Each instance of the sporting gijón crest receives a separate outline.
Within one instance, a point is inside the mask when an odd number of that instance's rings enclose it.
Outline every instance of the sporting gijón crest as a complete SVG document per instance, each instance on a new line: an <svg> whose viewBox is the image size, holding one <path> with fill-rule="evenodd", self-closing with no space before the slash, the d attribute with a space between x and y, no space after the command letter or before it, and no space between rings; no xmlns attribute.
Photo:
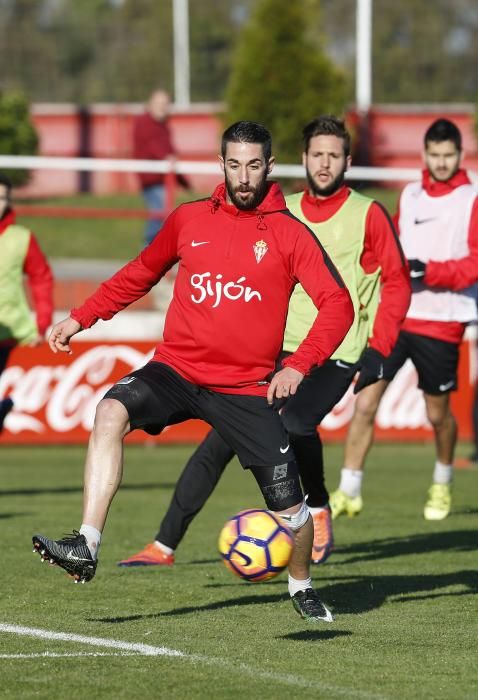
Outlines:
<svg viewBox="0 0 478 700"><path fill-rule="evenodd" d="M257 263L261 263L260 262L265 255L267 253L268 249L267 243L263 240L258 240L253 247L254 252Z"/></svg>

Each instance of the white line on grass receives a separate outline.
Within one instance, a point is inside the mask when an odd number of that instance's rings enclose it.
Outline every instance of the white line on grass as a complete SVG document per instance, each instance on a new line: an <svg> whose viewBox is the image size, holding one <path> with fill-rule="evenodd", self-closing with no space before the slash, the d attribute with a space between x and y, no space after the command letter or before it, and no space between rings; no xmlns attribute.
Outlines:
<svg viewBox="0 0 478 700"><path fill-rule="evenodd" d="M75 658L80 657L113 657L138 656L138 653L132 652L94 652L56 653L45 651L47 652L22 654L0 654L0 659L22 659L45 658L54 658L73 657Z"/></svg>
<svg viewBox="0 0 478 700"><path fill-rule="evenodd" d="M130 652L130 655L155 656L164 656L173 657L191 662L209 666L226 668L230 670L262 679L297 687L327 691L339 696L369 700L386 700L385 696L353 688L343 688L324 683L309 680L290 674L279 674L265 671L243 664L223 659L191 654L168 648L148 645L98 637L91 637L69 633L55 632L47 630L0 623L0 632L10 633L23 636L35 637L46 640L72 642L116 649L123 652ZM62 656L63 654L51 654L47 652L37 656ZM12 656L14 658L25 658L20 654ZM2 654L0 658L13 658Z"/></svg>
<svg viewBox="0 0 478 700"><path fill-rule="evenodd" d="M50 640L72 642L117 649L133 652L136 652L141 655L160 656L171 656L180 657L184 655L182 652L164 647L156 647L138 643L132 643L97 637L92 637L68 633L54 632L36 628L32 628L0 623L0 632L7 632L19 635L34 637Z"/></svg>

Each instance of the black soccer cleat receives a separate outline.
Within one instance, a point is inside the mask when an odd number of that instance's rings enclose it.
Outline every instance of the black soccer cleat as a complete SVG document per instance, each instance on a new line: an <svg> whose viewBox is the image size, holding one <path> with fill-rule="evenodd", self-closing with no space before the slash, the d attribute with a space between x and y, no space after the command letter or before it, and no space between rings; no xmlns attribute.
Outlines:
<svg viewBox="0 0 478 700"><path fill-rule="evenodd" d="M333 622L334 618L330 610L323 604L318 595L312 588L309 588L304 591L298 591L292 598L292 602L295 609L302 618L309 622L315 623L320 621L329 622Z"/></svg>
<svg viewBox="0 0 478 700"><path fill-rule="evenodd" d="M84 583L89 581L94 577L97 565L97 561L93 559L85 538L77 531L73 529L73 533L57 541L51 540L41 535L34 535L32 539L34 549L32 551L38 553L43 561L48 561L61 567L71 576L75 579L75 583L79 582Z"/></svg>

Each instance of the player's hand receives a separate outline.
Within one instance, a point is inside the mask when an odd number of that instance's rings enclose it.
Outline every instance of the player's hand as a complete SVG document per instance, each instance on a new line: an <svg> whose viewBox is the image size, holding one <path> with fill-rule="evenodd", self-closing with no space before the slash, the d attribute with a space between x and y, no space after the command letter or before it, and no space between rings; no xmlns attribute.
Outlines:
<svg viewBox="0 0 478 700"><path fill-rule="evenodd" d="M383 363L385 359L383 355L373 348L369 347L363 353L360 360L360 367L359 376L354 388L353 393L356 394L362 389L371 384L375 383L381 379L383 379Z"/></svg>
<svg viewBox="0 0 478 700"><path fill-rule="evenodd" d="M82 330L81 324L77 321L70 317L65 319L54 325L50 333L48 341L50 348L54 353L63 352L72 353L69 343L72 336Z"/></svg>
<svg viewBox="0 0 478 700"><path fill-rule="evenodd" d="M407 262L409 267L410 277L412 279L423 279L426 273L426 263L418 259L408 259Z"/></svg>
<svg viewBox="0 0 478 700"><path fill-rule="evenodd" d="M301 372L291 367L285 367L274 375L270 383L267 394L267 400L270 406L274 403L274 398L283 399L295 394L300 383L303 380L304 376Z"/></svg>

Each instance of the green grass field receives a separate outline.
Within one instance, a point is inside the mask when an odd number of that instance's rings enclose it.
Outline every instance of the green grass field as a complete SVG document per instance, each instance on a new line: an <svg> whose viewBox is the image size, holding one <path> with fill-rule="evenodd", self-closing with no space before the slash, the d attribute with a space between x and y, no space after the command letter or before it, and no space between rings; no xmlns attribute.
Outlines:
<svg viewBox="0 0 478 700"><path fill-rule="evenodd" d="M72 219L23 216L18 221L33 230L47 256L57 258L113 259L127 260L137 255L142 246L142 235L144 224L141 219ZM34 203L38 205L67 207L128 208L142 210L143 204L140 195L112 195L106 196L78 195L69 197L43 200ZM390 212L394 212L397 198L396 191L389 189L376 189L363 189L364 193L376 198L386 206ZM197 193L181 192L178 202L207 196L208 193Z"/></svg>
<svg viewBox="0 0 478 700"><path fill-rule="evenodd" d="M308 698L384 700L460 700L478 697L477 641L478 637L477 573L478 513L478 469L456 470L453 511L446 521L433 523L422 519L423 502L432 471L433 453L430 445L378 445L372 450L364 486L365 509L357 519L339 519L335 525L336 551L325 565L313 568L314 583L337 616L334 624L306 625L293 610L287 595L285 573L267 583L247 584L234 577L220 562L216 548L217 535L227 517L243 508L262 505L254 479L233 462L215 493L191 527L171 568L120 569L115 563L152 540L180 469L193 447L127 447L124 483L112 506L103 541L97 577L87 585L75 585L59 568L50 566L31 553L31 536L36 531L56 538L80 525L83 447L26 448L1 449L0 517L4 557L0 573L1 588L0 613L1 698L172 698L245 699ZM329 486L336 487L342 452L341 446L326 446ZM47 638L47 632L72 636ZM460 445L460 454L466 454L467 445Z"/></svg>

